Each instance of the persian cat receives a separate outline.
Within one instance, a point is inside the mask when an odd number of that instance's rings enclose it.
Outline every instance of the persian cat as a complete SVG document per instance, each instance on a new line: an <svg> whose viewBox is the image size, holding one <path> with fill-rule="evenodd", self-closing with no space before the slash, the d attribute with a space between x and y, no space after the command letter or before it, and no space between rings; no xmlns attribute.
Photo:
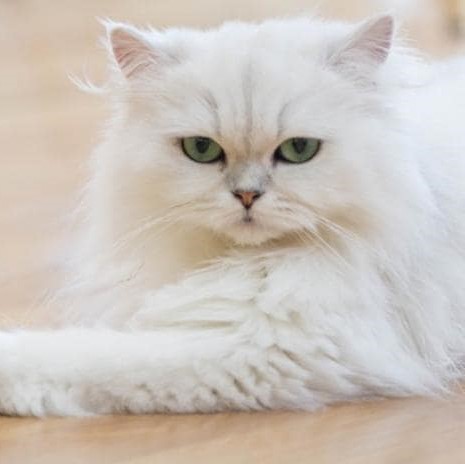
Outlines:
<svg viewBox="0 0 465 464"><path fill-rule="evenodd" d="M59 297L67 309L66 322L60 330L4 332L0 334L0 413L16 415L54 415L288 409L311 410L332 403L379 397L440 394L451 389L463 375L465 312L465 65L459 61L427 67L396 40L391 16L380 16L355 25L311 19L271 20L258 24L234 22L206 31L186 29L141 30L125 24L108 23L106 40L110 63L109 79L101 88L113 111L103 140L92 157L91 175L80 210L81 224L76 242L70 248L70 276Z"/></svg>

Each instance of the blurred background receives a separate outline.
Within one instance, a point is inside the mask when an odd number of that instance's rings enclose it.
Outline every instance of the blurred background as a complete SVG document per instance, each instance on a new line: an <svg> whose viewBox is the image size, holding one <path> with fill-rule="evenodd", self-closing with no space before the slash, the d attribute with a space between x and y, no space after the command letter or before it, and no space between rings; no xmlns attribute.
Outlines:
<svg viewBox="0 0 465 464"><path fill-rule="evenodd" d="M59 260L56 250L67 246L63 233L66 216L72 211L79 187L86 177L85 163L90 151L99 138L99 129L106 114L104 103L98 98L81 93L69 82L68 75L87 73L98 82L102 78L105 66L105 55L98 45L98 38L103 32L95 18L104 17L158 27L177 25L208 27L230 19L254 20L279 15L299 15L316 11L327 17L357 19L381 11L392 11L403 20L403 28L411 43L433 57L444 58L462 50L462 19L465 15L464 0L60 0L0 0L0 259L0 325L11 326L33 323L42 291L52 286L56 278Z"/></svg>

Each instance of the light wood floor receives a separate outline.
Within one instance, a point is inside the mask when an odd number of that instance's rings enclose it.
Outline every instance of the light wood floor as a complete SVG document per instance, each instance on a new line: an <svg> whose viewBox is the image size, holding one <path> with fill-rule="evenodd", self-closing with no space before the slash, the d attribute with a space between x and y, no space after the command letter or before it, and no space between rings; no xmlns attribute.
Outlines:
<svg viewBox="0 0 465 464"><path fill-rule="evenodd" d="M68 81L67 74L85 71L99 79L104 67L104 56L96 44L100 31L95 16L159 25L209 25L230 18L254 19L272 15L306 12L317 2L323 12L338 17L357 18L374 11L380 0L140 0L62 0L58 2L39 0L0 0L0 326L36 325L51 320L41 312L43 292L57 281L58 252L67 246L63 231L64 218L71 210L79 186L85 177L85 159L98 138L98 129L105 114L103 102L78 92ZM446 401L418 399L387 401L372 404L340 406L317 414L295 414L289 413L101 418L81 420L69 419L0 419L0 463L195 463L199 462L240 463L465 463L465 394ZM418 8L407 12L406 27L424 50L436 56L446 56L462 46L447 33L450 17L458 6L458 0L417 0Z"/></svg>

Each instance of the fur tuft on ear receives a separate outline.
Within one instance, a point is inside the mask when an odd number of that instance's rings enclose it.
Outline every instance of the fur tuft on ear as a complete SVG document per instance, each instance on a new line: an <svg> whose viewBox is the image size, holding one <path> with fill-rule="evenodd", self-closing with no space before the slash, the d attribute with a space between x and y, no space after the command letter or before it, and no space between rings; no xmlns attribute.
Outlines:
<svg viewBox="0 0 465 464"><path fill-rule="evenodd" d="M330 59L331 64L342 67L347 66L352 68L359 66L365 70L368 68L375 69L380 65L385 62L389 54L392 44L394 34L395 26L394 18L390 15L383 15L365 21L352 35L349 39Z"/></svg>
<svg viewBox="0 0 465 464"><path fill-rule="evenodd" d="M136 76L150 68L155 67L159 58L159 54L154 46L147 38L145 34L134 27L125 24L108 21L103 21L107 31L107 42L111 53L117 65L125 77L129 79Z"/></svg>

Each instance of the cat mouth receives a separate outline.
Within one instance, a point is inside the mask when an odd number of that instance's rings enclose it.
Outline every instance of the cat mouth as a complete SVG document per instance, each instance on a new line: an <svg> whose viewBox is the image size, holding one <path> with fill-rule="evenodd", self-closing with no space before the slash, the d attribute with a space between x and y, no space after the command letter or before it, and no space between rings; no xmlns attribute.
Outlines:
<svg viewBox="0 0 465 464"><path fill-rule="evenodd" d="M256 212L252 214L248 211L244 211L221 231L231 238L240 245L249 246L256 246L264 243L274 238L278 235L272 223L270 224L262 214Z"/></svg>
<svg viewBox="0 0 465 464"><path fill-rule="evenodd" d="M249 224L251 225L256 223L256 221L250 212L251 211L246 211L243 216L241 222L241 223L245 224Z"/></svg>

